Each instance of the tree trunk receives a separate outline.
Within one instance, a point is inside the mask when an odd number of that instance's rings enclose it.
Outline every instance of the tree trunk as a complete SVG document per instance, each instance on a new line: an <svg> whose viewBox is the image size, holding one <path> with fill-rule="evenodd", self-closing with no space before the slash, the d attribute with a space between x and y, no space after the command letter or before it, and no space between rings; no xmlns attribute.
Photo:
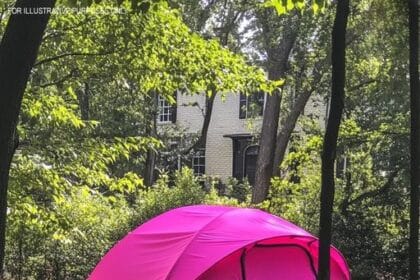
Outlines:
<svg viewBox="0 0 420 280"><path fill-rule="evenodd" d="M280 176L280 170L279 166L283 161L287 148L291 135L295 128L298 119L309 99L313 90L307 90L300 94L292 110L288 115L282 128L277 136L276 144L274 156L272 176Z"/></svg>
<svg viewBox="0 0 420 280"><path fill-rule="evenodd" d="M345 88L345 43L348 16L349 12L349 0L339 0L337 4L336 12L332 34L332 76L331 103L327 125L323 144L321 177L320 220L319 224L320 230L318 270L318 280L328 280L330 273L330 249L332 229L332 214L335 188L334 181L334 166L339 128L341 121L344 106Z"/></svg>
<svg viewBox="0 0 420 280"><path fill-rule="evenodd" d="M215 87L209 89L212 91L210 96L206 95L205 100L205 109L203 123L200 135L198 139L190 148L186 149L185 154L190 152L191 150L204 149L206 148L207 138L208 131L212 115L213 107L217 94ZM226 20L225 18L226 22L222 23L219 29L223 31L218 35L221 46L227 47L229 35L234 27L237 20L239 13L232 18ZM202 23L198 25L200 29L197 29L197 31L202 31L204 24L208 19L210 15L210 8L218 1L212 0L208 4L204 11L206 11L206 16L201 19ZM232 8L232 6L229 7Z"/></svg>
<svg viewBox="0 0 420 280"><path fill-rule="evenodd" d="M144 182L147 187L149 187L153 185L155 181L155 171L156 161L157 155L155 149L148 148L145 165L143 177L144 177ZM157 122L158 114L157 116L158 106L157 101L159 96L154 91L151 96L152 100L152 111L151 116L150 125L147 129L146 134L157 139L158 138L157 127Z"/></svg>
<svg viewBox="0 0 420 280"><path fill-rule="evenodd" d="M49 17L48 13L38 15L22 14L13 14L10 18L0 44L0 277L2 279L5 248L5 235L7 215L7 192L9 176L9 172L12 158L17 145L17 139L16 128L22 100L31 69L36 59L38 51ZM14 6L18 9L35 9L40 7L53 8L56 0L18 0Z"/></svg>
<svg viewBox="0 0 420 280"><path fill-rule="evenodd" d="M215 91L212 91L211 97L206 95L205 115L204 116L203 124L199 138L194 144L192 147L192 150L201 149L205 149L207 140L207 136L210 123L213 109L214 102L217 94Z"/></svg>
<svg viewBox="0 0 420 280"><path fill-rule="evenodd" d="M82 89L78 89L77 92L77 96L81 114L81 119L87 121L85 120L89 120L90 116L90 90L88 82L85 82L84 84L84 88Z"/></svg>
<svg viewBox="0 0 420 280"><path fill-rule="evenodd" d="M420 98L419 75L419 65L418 61L419 49L419 20L419 9L418 0L409 0L409 36L410 56L409 54L410 88L411 116L411 164L410 177L411 181L410 204L410 225L409 248L409 275L411 280L418 279L419 275L419 198L420 176L420 149L419 145L420 137Z"/></svg>
<svg viewBox="0 0 420 280"><path fill-rule="evenodd" d="M277 136L276 142L276 146L274 156L272 176L280 176L280 166L284 159L289 141L294 130L298 119L305 107L312 93L314 92L321 81L324 73L323 69L327 62L328 58L322 60L315 64L313 74L312 72L313 79L312 86L304 91L298 97L291 111L286 118L285 122Z"/></svg>
<svg viewBox="0 0 420 280"><path fill-rule="evenodd" d="M274 151L275 149L281 100L281 93L277 91L270 95L268 95L264 112L259 151L256 165L255 184L252 195L252 203L259 203L266 199L268 194L269 186L273 168ZM285 27L285 34L281 43L274 48L266 44L268 59L268 75L270 80L278 80L284 77L287 69L287 65L291 51L296 40L298 31L298 23L291 21L295 24L290 24ZM270 32L269 24L265 19L261 19L263 27L263 32ZM265 41L271 41L269 39Z"/></svg>
<svg viewBox="0 0 420 280"><path fill-rule="evenodd" d="M154 174L156 163L156 153L153 149L149 149L147 152L147 154L145 166L145 170L143 175L144 179L144 182L145 186L150 187L153 185L155 181Z"/></svg>

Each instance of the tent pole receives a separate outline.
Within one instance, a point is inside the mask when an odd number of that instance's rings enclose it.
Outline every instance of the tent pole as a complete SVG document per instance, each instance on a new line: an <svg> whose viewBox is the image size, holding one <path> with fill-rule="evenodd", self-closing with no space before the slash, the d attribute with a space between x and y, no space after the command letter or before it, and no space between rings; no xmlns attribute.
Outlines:
<svg viewBox="0 0 420 280"><path fill-rule="evenodd" d="M240 262L241 260L241 275L242 280L246 280L246 276L245 261L246 252L246 248L244 248L243 253L242 251Z"/></svg>

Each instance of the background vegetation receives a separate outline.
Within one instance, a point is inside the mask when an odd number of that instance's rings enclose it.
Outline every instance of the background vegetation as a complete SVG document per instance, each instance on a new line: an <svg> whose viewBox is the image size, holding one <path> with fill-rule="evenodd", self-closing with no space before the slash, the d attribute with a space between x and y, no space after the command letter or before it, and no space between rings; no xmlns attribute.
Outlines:
<svg viewBox="0 0 420 280"><path fill-rule="evenodd" d="M25 90L17 131L19 142L11 166L8 195L5 272L5 279L85 279L105 252L132 228L171 208L193 204L225 204L243 207L258 207L288 219L316 235L318 231L322 138L324 127L317 116L303 114L306 103L312 97L328 104L330 88L330 38L334 9L330 5L302 6L285 14L280 6L274 9L261 6L259 1L183 0L179 1L123 1L117 5L114 1L95 1L79 3L90 7L89 12L52 15L42 39L42 44ZM353 0L351 6L346 40L347 54L346 100L337 151L335 204L333 219L333 243L348 259L354 279L408 279L409 175L409 108L407 7L399 0ZM282 84L281 79L286 80L281 92L274 92L267 101L278 106L278 113L267 115L276 126L275 130L262 132L275 138L271 152L275 158L261 158L273 167L266 179L268 193L255 202L255 188L233 179L223 185L215 178L196 178L188 167L174 172L167 152L171 138L190 137L184 151L186 157L191 148L201 146L200 137L206 134L205 128L195 136L186 135L181 131L169 131L159 134L156 130L156 97L158 93L174 104L174 91L181 90L190 94L205 92L209 103L215 96L243 92L250 94L258 90L271 92ZM157 180L150 180L151 155L157 160L151 170L160 170ZM0 21L3 34L10 13L6 10ZM122 8L124 12L99 13L98 10ZM57 7L68 7L72 1L58 1ZM1 1L5 8L15 1ZM211 119L211 110L205 113Z"/></svg>

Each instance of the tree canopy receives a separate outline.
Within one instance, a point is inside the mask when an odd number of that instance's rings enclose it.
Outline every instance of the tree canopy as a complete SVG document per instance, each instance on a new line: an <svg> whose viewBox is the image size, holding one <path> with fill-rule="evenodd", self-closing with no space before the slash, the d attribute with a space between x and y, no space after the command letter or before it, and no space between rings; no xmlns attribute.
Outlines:
<svg viewBox="0 0 420 280"><path fill-rule="evenodd" d="M336 5L328 1L278 0L256 1L223 0L139 1L64 1L57 1L56 9L77 8L66 12L52 14L42 37L42 42L25 88L14 140L16 150L10 168L7 215L5 279L85 279L104 253L132 228L169 209L183 205L202 203L257 207L286 218L314 234L319 235L320 196L321 176L321 156L331 89L331 35ZM350 11L345 40L346 56L345 96L341 127L338 135L334 173L336 187L332 217L332 243L346 256L354 279L408 279L408 266L410 155L410 99L407 7L404 3L390 0L350 0ZM261 162L272 165L267 169L266 192L257 205L250 200L257 189L246 181L233 178L223 181L212 174L197 177L187 165L201 131L194 134L177 124L160 129L156 123L158 97L175 106L177 93L192 96L203 96L207 103L200 109L204 117L216 95L224 98L241 93L250 95L260 91L269 93L266 100L276 103L270 112L272 126L267 130L273 146ZM261 139L262 117L251 117L247 120L256 145ZM1 17L0 32L4 34L12 11L5 9ZM156 180L145 177L150 168ZM7 8L16 1L1 1ZM208 122L215 116L209 110ZM197 102L181 106L200 106ZM173 141L183 143L175 147Z"/></svg>

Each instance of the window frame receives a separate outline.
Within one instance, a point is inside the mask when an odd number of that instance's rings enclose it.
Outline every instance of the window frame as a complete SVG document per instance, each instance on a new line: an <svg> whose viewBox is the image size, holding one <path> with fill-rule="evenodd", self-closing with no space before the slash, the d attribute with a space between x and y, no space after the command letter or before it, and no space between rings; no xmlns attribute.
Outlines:
<svg viewBox="0 0 420 280"><path fill-rule="evenodd" d="M245 93L240 93L239 98L239 119L246 119L254 117L259 117L263 116L264 110L265 109L266 95L264 92L260 91L249 95L243 94ZM261 110L254 116L250 116L249 112L251 111L250 105L255 104L256 103L261 106Z"/></svg>
<svg viewBox="0 0 420 280"><path fill-rule="evenodd" d="M191 167L193 171L195 176L201 176L205 175L206 163L205 149L199 149L193 153L191 160ZM198 168L198 171L195 169Z"/></svg>
<svg viewBox="0 0 420 280"><path fill-rule="evenodd" d="M176 121L176 115L177 105L175 104L170 104L170 103L167 99L160 95L158 95L157 98L157 110L158 108L157 117L157 123L160 124L164 124L175 123Z"/></svg>

